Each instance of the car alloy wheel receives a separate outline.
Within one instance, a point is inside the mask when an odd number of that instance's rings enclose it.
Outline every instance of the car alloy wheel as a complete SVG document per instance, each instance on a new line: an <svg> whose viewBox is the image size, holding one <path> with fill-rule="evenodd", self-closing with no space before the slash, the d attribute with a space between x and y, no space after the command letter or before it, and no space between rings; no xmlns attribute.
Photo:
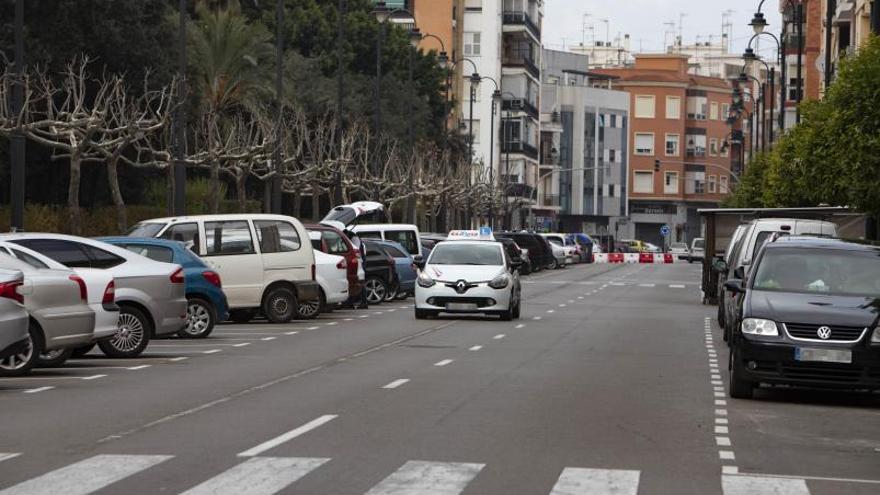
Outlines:
<svg viewBox="0 0 880 495"><path fill-rule="evenodd" d="M385 284L381 279L373 277L374 278L368 278L365 283L366 297L368 304L380 304L385 300L387 289Z"/></svg>
<svg viewBox="0 0 880 495"><path fill-rule="evenodd" d="M33 345L33 341L29 336L26 350L10 356L0 361L0 369L13 372L24 369L33 358L34 349Z"/></svg>
<svg viewBox="0 0 880 495"><path fill-rule="evenodd" d="M213 329L215 317L212 307L205 301L197 297L193 297L188 300L186 321L186 325L184 329L180 331L178 335L185 338L203 338L208 336Z"/></svg>
<svg viewBox="0 0 880 495"><path fill-rule="evenodd" d="M298 313L299 317L309 319L315 316L319 313L321 306L320 300L313 301L303 302L299 304Z"/></svg>
<svg viewBox="0 0 880 495"><path fill-rule="evenodd" d="M124 313L120 315L118 323L118 329L115 335L108 342L116 349L123 352L129 352L137 348L144 337L144 326L137 316L130 313Z"/></svg>

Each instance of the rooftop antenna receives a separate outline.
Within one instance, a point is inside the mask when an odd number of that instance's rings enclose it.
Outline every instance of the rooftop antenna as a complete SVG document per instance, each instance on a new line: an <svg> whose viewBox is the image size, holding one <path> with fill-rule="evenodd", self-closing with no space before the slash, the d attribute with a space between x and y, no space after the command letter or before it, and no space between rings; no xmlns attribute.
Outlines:
<svg viewBox="0 0 880 495"><path fill-rule="evenodd" d="M610 41L610 28L609 19L605 18L606 19L600 19L600 22L604 23L606 29L605 46L609 46L608 45Z"/></svg>
<svg viewBox="0 0 880 495"><path fill-rule="evenodd" d="M683 21L686 16L687 18L687 14L683 12L679 14L679 23L678 28L679 26L678 47L680 53L683 41Z"/></svg>
<svg viewBox="0 0 880 495"><path fill-rule="evenodd" d="M584 13L582 19L582 40L581 44L582 46L586 46L586 33L588 29L588 25L587 22L591 14L588 13Z"/></svg>
<svg viewBox="0 0 880 495"><path fill-rule="evenodd" d="M728 53L730 49L730 44L733 37L733 27L732 16L736 11L732 9L728 9L722 13L722 45L723 53Z"/></svg>
<svg viewBox="0 0 880 495"><path fill-rule="evenodd" d="M668 51L670 46L667 41L671 33L674 38L675 26L675 21L669 21L662 24L667 28L664 32L663 49L664 53Z"/></svg>

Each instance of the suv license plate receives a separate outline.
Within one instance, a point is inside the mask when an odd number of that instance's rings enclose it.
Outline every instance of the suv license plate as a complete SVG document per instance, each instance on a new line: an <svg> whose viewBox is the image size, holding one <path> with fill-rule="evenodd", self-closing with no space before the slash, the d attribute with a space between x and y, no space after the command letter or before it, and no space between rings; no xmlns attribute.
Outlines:
<svg viewBox="0 0 880 495"><path fill-rule="evenodd" d="M799 347L795 349L795 361L802 361L822 362L852 364L852 352L848 350L819 349L815 348L803 348Z"/></svg>
<svg viewBox="0 0 880 495"><path fill-rule="evenodd" d="M464 311L475 310L477 309L477 305L473 303L449 303L446 305L446 309L452 311Z"/></svg>

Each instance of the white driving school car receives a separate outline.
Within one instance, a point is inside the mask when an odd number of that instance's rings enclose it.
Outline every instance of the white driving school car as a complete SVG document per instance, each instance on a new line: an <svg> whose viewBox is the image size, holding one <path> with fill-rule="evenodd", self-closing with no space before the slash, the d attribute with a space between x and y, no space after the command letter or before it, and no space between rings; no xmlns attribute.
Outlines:
<svg viewBox="0 0 880 495"><path fill-rule="evenodd" d="M441 313L479 313L499 316L506 321L520 317L521 289L517 265L509 259L502 244L495 241L489 229L479 231L451 231L447 241L437 243L426 260L417 264L422 265L415 289L415 318L422 319Z"/></svg>

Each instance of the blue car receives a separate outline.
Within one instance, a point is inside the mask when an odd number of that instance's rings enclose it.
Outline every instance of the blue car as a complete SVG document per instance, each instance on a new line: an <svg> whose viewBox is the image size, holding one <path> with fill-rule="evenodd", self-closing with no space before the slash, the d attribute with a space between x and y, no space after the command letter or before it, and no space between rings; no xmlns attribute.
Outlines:
<svg viewBox="0 0 880 495"><path fill-rule="evenodd" d="M228 317L228 301L223 291L219 274L211 269L204 261L186 247L184 243L176 241L152 238L106 237L98 240L121 247L156 261L178 264L183 268L185 276L185 291L188 302L186 326L177 335L187 338L204 338L210 335L217 321L225 321Z"/></svg>
<svg viewBox="0 0 880 495"><path fill-rule="evenodd" d="M371 239L371 241L382 246L394 259L399 282L398 287L393 291L389 291L386 301L392 300L396 298L402 300L414 294L415 284L418 274L412 257L402 245L394 241Z"/></svg>

